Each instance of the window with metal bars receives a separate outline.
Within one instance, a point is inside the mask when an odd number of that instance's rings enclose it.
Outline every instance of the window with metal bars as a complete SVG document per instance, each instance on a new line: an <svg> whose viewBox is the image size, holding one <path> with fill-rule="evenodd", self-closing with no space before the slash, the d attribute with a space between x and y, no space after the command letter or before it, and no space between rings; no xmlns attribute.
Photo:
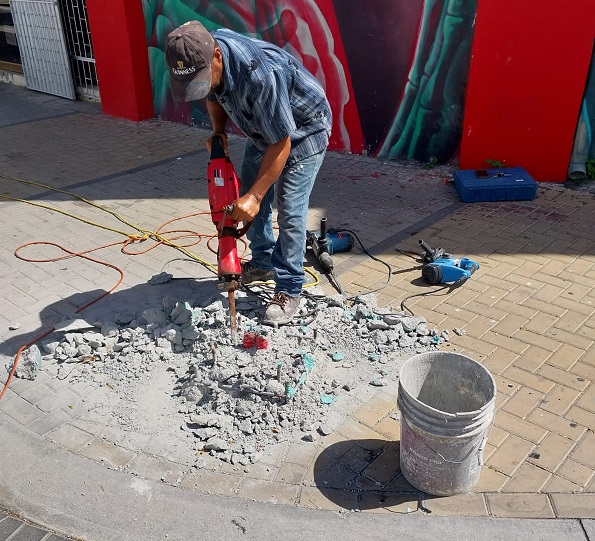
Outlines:
<svg viewBox="0 0 595 541"><path fill-rule="evenodd" d="M100 95L95 62L88 20L86 0L60 0L60 8L67 48L71 61L71 67L76 89L79 96L91 99L99 99Z"/></svg>

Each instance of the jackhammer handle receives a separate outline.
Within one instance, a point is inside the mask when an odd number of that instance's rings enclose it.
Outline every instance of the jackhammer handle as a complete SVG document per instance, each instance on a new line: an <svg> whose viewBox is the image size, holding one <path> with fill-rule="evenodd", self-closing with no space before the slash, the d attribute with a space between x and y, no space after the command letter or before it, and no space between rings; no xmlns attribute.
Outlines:
<svg viewBox="0 0 595 541"><path fill-rule="evenodd" d="M422 239L420 239L419 241L418 239L418 244L423 248L426 254L426 255L430 257L434 255L434 252L426 242Z"/></svg>
<svg viewBox="0 0 595 541"><path fill-rule="evenodd" d="M223 138L219 135L213 135L211 142L211 153L210 155L211 159L226 158L227 156L223 144Z"/></svg>
<svg viewBox="0 0 595 541"><path fill-rule="evenodd" d="M332 273L334 268L333 260L332 259L330 255L326 252L323 252L319 254L318 258L321 265L325 270L328 273Z"/></svg>
<svg viewBox="0 0 595 541"><path fill-rule="evenodd" d="M325 217L321 218L320 227L320 239L325 239L327 235L327 219L328 218Z"/></svg>

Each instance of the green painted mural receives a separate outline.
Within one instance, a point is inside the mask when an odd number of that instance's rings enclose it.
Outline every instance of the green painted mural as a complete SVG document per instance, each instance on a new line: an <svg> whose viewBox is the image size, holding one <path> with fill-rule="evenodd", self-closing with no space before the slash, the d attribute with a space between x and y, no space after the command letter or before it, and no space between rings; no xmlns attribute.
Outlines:
<svg viewBox="0 0 595 541"><path fill-rule="evenodd" d="M295 55L323 84L333 111L334 121L330 149L371 154L386 158L406 157L426 161L445 161L456 155L461 135L465 94L477 0L353 0L349 2L320 0L143 0L155 112L163 119L205 126L209 125L205 104L200 102L176 103L171 96L164 54L165 38L170 31L189 20L200 20L210 31L222 27L275 43Z"/></svg>

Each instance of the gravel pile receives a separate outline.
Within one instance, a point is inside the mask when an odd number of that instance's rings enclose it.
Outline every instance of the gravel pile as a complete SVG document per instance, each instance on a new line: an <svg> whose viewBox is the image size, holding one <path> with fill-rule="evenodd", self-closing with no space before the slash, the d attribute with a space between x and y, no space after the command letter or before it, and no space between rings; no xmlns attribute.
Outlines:
<svg viewBox="0 0 595 541"><path fill-rule="evenodd" d="M168 399L179 417L167 420L186 432L191 452L204 451L224 461L245 466L257 462L267 444L285 440L316 441L319 436L331 433L351 409L376 388L387 386L395 390L400 365L413 354L438 349L448 337L448 332L429 328L425 319L378 308L375 295L367 295L347 300L343 296L327 297L315 291L304 296L295 324L276 328L260 326L259 321L264 309L266 290L237 291L238 331L237 344L232 343L229 331L227 301L224 297L206 306L192 306L183 300L165 298L160 308L149 309L136 316L91 325L81 320L73 323L56 338L42 343L44 361L57 363L57 378L117 393L127 405L120 409L117 418L119 425L131 430L140 430L135 420L135 402L157 374L168 374ZM27 367L23 366L21 372L28 375ZM36 361L38 355L27 355Z"/></svg>

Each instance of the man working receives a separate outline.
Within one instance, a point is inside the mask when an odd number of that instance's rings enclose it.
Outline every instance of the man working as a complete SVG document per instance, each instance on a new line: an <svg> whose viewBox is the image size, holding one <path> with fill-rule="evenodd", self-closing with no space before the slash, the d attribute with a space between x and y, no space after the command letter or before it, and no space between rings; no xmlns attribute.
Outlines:
<svg viewBox="0 0 595 541"><path fill-rule="evenodd" d="M207 108L214 132L206 143L209 150L213 135L220 135L227 146L226 124L230 118L247 137L241 173L240 197L234 202L233 218L238 221L254 221L247 234L252 255L252 261L242 264L242 283L275 279L275 294L264 315L263 323L273 325L288 324L298 311L302 287L305 281L303 262L306 246L306 224L309 196L326 151L332 123L332 112L321 85L295 58L275 45L222 29L210 33L196 20L181 26L167 35L166 58L170 74L170 86L175 98L186 101L207 98ZM272 205L276 187L279 235L275 242L272 224Z"/></svg>

